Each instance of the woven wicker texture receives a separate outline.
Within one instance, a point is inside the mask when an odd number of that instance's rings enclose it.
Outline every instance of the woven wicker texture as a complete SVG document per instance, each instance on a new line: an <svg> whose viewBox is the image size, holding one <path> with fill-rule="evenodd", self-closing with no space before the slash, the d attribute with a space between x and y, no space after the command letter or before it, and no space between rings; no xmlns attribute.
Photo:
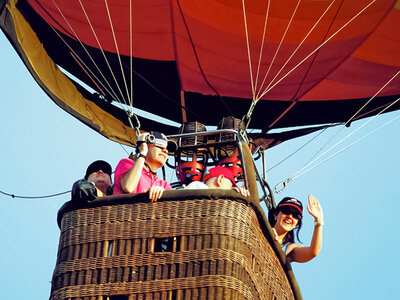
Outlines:
<svg viewBox="0 0 400 300"><path fill-rule="evenodd" d="M129 300L134 299L294 299L290 285L279 261L260 228L255 212L248 203L227 199L196 199L180 201L167 201L155 203L138 203L111 205L75 210L63 215L57 263L53 276L52 284L51 299Z"/></svg>

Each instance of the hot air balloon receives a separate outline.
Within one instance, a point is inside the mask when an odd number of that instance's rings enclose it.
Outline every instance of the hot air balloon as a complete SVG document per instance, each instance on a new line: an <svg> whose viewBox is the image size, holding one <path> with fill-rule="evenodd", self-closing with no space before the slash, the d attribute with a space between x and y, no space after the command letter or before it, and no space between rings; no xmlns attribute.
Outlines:
<svg viewBox="0 0 400 300"><path fill-rule="evenodd" d="M246 147L251 139L253 152L270 147L285 140L338 124L350 126L352 121L385 112L399 109L400 81L397 76L400 66L398 34L399 22L397 1L380 0L372 1L181 1L83 1L29 0L0 1L0 26L37 82L57 105L110 140L129 145L135 145L137 131L159 130L178 140L187 136L177 134L181 123L198 122L207 126L217 126L223 117L232 116L241 121L239 127L230 127L237 131L218 132L211 138L210 155L218 156L220 149L215 145L232 146L225 140L217 140L224 134L234 135L235 147L242 148L239 157L243 165L238 166L234 156L226 155L224 161L244 170L246 183L253 195L258 195L256 184L250 150ZM168 252L173 262L159 262L163 254L154 252L154 246L166 233L152 231L147 238L136 236L130 228L123 231L123 237L107 236L99 229L97 240L71 240L83 230L89 233L89 228L81 228L80 218L86 218L86 209L98 215L90 229L101 227L102 214L111 207L133 212L136 204L124 204L116 198L113 206L100 201L93 207L65 211L58 262L53 279L52 299L95 297L112 297L116 295L163 294L176 299L200 294L202 289L217 289L219 297L228 291L237 298L258 297L268 299L267 293L288 299L301 297L294 277L282 254L271 238L270 228L255 198L246 202L249 219L258 224L245 225L261 231L257 239L275 260L275 274L281 274L278 281L287 284L282 295L274 288L268 293L264 284L253 278L263 270L264 257L244 257L244 263L228 262L247 273L232 283L215 280L219 270L209 262L216 259L228 264L226 257L217 258L211 254L209 259L185 258L184 251L204 253L182 238L191 236L189 232L168 233L175 251ZM183 267L165 272L164 266L181 263L195 266L200 260L201 266L191 281L179 273ZM173 191L164 203L166 212L183 191ZM115 254L128 240L141 246L132 245L132 253ZM131 225L133 216L117 224L111 224L111 229ZM137 272L137 277L125 275L133 260L140 261L131 272ZM218 194L222 206L239 202ZM193 145L186 145L182 157L193 156ZM183 202L190 206L204 191ZM161 117L173 121L176 127L156 120ZM255 128L245 139L238 133ZM196 162L207 160L196 150ZM230 234L233 239L241 239L239 232ZM94 262L96 255L103 257L98 264ZM111 253L100 254L99 246ZM273 129L281 129L281 133L269 133ZM126 265L113 263L126 259ZM151 211L149 223L157 212Z"/></svg>

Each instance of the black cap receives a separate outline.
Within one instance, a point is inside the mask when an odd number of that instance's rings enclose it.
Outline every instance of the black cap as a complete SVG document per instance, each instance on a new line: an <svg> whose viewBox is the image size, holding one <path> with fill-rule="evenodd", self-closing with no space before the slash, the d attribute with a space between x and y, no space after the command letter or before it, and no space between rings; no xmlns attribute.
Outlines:
<svg viewBox="0 0 400 300"><path fill-rule="evenodd" d="M88 179L89 175L100 170L107 174L111 177L112 171L111 165L102 160L97 160L89 165L86 171L86 173L84 179Z"/></svg>
<svg viewBox="0 0 400 300"><path fill-rule="evenodd" d="M288 206L296 208L300 213L302 216L303 212L303 207L302 203L298 200L294 198L290 197L284 197L279 203L277 207L278 210L281 207Z"/></svg>

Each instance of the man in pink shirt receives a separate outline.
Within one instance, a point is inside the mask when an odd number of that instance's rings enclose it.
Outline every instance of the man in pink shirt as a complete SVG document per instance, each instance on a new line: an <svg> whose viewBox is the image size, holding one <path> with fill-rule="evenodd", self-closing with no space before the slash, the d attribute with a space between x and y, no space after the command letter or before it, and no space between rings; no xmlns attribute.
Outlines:
<svg viewBox="0 0 400 300"><path fill-rule="evenodd" d="M114 195L126 193L143 193L149 191L149 198L154 202L161 198L164 190L172 190L170 184L156 175L156 171L164 165L168 157L168 149L167 151L168 140L164 134L157 132L152 132L139 135L137 142L137 156L135 161L130 158L125 158L120 161L115 169L114 190Z"/></svg>

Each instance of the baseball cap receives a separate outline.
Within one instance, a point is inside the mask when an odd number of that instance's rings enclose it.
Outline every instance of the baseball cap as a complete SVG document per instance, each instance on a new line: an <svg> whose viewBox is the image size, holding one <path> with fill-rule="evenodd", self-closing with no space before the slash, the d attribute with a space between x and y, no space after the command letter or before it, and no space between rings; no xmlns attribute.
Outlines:
<svg viewBox="0 0 400 300"><path fill-rule="evenodd" d="M303 207L302 203L298 200L294 198L290 197L284 197L279 203L277 207L278 210L281 207L294 207L302 216L303 211Z"/></svg>
<svg viewBox="0 0 400 300"><path fill-rule="evenodd" d="M100 170L107 174L111 177L112 171L111 165L102 160L97 160L89 165L86 171L86 173L84 179L86 179L90 176L89 175Z"/></svg>
<svg viewBox="0 0 400 300"><path fill-rule="evenodd" d="M217 166L210 169L206 172L203 180L204 182L211 178L217 177L222 174L223 176L231 181L234 187L237 187L234 176L231 170L226 167L221 166Z"/></svg>

